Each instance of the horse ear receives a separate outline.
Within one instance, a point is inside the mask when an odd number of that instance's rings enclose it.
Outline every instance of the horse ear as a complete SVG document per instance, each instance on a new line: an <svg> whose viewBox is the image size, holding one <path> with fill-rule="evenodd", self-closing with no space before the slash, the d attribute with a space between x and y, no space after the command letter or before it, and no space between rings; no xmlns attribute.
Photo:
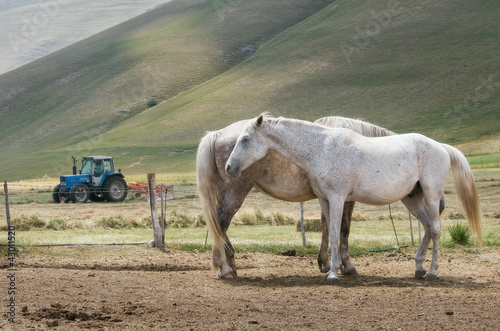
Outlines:
<svg viewBox="0 0 500 331"><path fill-rule="evenodd" d="M262 125L261 124L263 123L263 115L261 114L257 119L256 123L258 127Z"/></svg>

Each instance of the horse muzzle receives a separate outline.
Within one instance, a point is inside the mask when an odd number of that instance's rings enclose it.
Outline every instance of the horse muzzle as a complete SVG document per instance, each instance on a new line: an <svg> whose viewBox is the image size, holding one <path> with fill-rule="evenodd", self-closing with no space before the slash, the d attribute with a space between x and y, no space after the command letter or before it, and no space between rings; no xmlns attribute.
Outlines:
<svg viewBox="0 0 500 331"><path fill-rule="evenodd" d="M235 177L239 177L241 173L241 169L240 166L234 165L229 164L231 163L226 163L226 171L230 176Z"/></svg>

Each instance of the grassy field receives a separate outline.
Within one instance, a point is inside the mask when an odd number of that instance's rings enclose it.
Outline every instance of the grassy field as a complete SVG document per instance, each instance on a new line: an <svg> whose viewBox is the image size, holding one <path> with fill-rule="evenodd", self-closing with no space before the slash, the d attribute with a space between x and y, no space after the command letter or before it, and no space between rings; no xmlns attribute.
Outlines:
<svg viewBox="0 0 500 331"><path fill-rule="evenodd" d="M150 218L149 202L143 197L135 197L132 191L123 203L54 204L51 200L51 189L56 182L48 178L26 182L9 183L10 208L13 222L19 225L29 223L33 225L29 231L17 230L16 241L22 251L49 253L48 249L25 247L21 245L60 244L100 244L105 245L137 243L147 244L153 237ZM302 237L296 225L300 218L300 204L277 201L253 190L234 219L228 235L239 252L262 252L275 253L294 248L301 254L317 254L320 239L320 232L306 232L306 247L302 247ZM174 184L175 199L167 202L167 218L166 245L171 249L206 251L211 249L211 240L202 224L195 224L201 213L196 188L193 181L194 174L164 174L157 176L157 183ZM353 217L350 240L350 249L353 255L370 253L371 251L395 247L396 241L388 207L357 204ZM483 246L500 246L500 169L474 169L483 211ZM444 249L461 247L472 250L479 248L475 239L465 246L458 246L452 242L447 229L456 224L467 224L456 196L453 184L449 182L446 188L447 207L442 218L442 238L441 245ZM412 245L407 211L401 203L391 204L391 211L400 245ZM304 216L306 220L319 219L319 206L316 200L304 203ZM413 219L414 244L418 245L418 223ZM269 225L277 218L286 219L285 225ZM4 228L0 233L0 242L6 243L7 234ZM5 224L5 212L2 204L0 219L0 224ZM255 225L243 225L249 217L253 218ZM180 224L186 218L188 223ZM144 178L137 177L138 182ZM0 197L4 198L2 190Z"/></svg>
<svg viewBox="0 0 500 331"><path fill-rule="evenodd" d="M289 1L245 0L235 2L190 0L172 2L0 77L0 174L12 180L59 175L71 166L71 155L107 154L115 156L118 165L129 174L156 172L193 172L196 147L205 131L218 129L238 120L269 110L272 114L313 120L323 116L338 115L364 119L399 132L420 132L438 140L456 145L470 143L470 155L474 155L476 164L497 165L500 98L498 91L499 45L496 39L500 31L498 20L499 4L494 1L399 1L390 9L387 2L313 0ZM151 109L145 106L152 98L160 103Z"/></svg>

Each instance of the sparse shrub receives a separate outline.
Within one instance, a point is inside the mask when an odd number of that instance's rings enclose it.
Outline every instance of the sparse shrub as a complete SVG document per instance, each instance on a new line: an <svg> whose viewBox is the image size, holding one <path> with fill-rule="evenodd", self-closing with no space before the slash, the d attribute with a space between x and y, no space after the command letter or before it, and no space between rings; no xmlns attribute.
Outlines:
<svg viewBox="0 0 500 331"><path fill-rule="evenodd" d="M36 215L28 215L22 214L21 216L13 218L11 224L14 226L16 230L21 231L27 231L32 229L33 228L43 228L46 226L46 222L40 217Z"/></svg>
<svg viewBox="0 0 500 331"><path fill-rule="evenodd" d="M187 216L187 215L180 213L179 213L175 210L170 213L170 214L167 220L166 221L167 227L180 228L190 227L193 222L194 221Z"/></svg>
<svg viewBox="0 0 500 331"><path fill-rule="evenodd" d="M500 219L500 212L492 212L494 213L489 213L483 215L488 218L493 218Z"/></svg>
<svg viewBox="0 0 500 331"><path fill-rule="evenodd" d="M143 219L139 221L135 219L127 219L122 215L115 216L105 217L100 219L95 223L99 227L111 229L123 229L138 228L142 228L147 227L146 220L147 219Z"/></svg>
<svg viewBox="0 0 500 331"><path fill-rule="evenodd" d="M447 218L452 220L465 219L465 217L463 213L459 212L449 212L447 216Z"/></svg>
<svg viewBox="0 0 500 331"><path fill-rule="evenodd" d="M295 220L291 217L283 214L279 212L274 212L270 215L265 215L262 211L258 209L254 209L254 213L244 212L240 212L238 213L234 222L237 225L291 225L295 224Z"/></svg>
<svg viewBox="0 0 500 331"><path fill-rule="evenodd" d="M272 215L272 225L279 225L277 226L284 225L291 225L295 223L295 221L292 217L281 214L283 213L277 212L273 212Z"/></svg>
<svg viewBox="0 0 500 331"><path fill-rule="evenodd" d="M273 225L274 221L274 219L273 215L264 215L262 211L256 208L254 212L256 220L256 224L261 225Z"/></svg>
<svg viewBox="0 0 500 331"><path fill-rule="evenodd" d="M321 232L321 219L304 219L304 228L306 232ZM299 233L301 231L301 227L300 220L296 222L296 229Z"/></svg>
<svg viewBox="0 0 500 331"><path fill-rule="evenodd" d="M57 218L51 219L46 226L47 229L60 230L64 230L68 228L68 227L64 219L63 219L59 217Z"/></svg>
<svg viewBox="0 0 500 331"><path fill-rule="evenodd" d="M255 220L255 224L264 224L266 223L266 219L264 215L260 209L254 209Z"/></svg>
<svg viewBox="0 0 500 331"><path fill-rule="evenodd" d="M150 108L155 106L159 104L158 103L155 99L150 99L147 103L147 107Z"/></svg>
<svg viewBox="0 0 500 331"><path fill-rule="evenodd" d="M234 223L238 225L255 225L257 224L257 220L256 219L255 214L250 213L246 212L239 212Z"/></svg>
<svg viewBox="0 0 500 331"><path fill-rule="evenodd" d="M121 215L117 216L113 216L100 218L95 224L99 227L111 229L121 229L126 227L124 217Z"/></svg>
<svg viewBox="0 0 500 331"><path fill-rule="evenodd" d="M388 212L388 213L372 217L368 216L364 216L368 221L374 219L380 221L391 221L391 213ZM392 220L402 221L408 219L408 214L406 213L392 213Z"/></svg>
<svg viewBox="0 0 500 331"><path fill-rule="evenodd" d="M284 215L282 213L278 212L273 212L272 215L272 225L284 225L286 224L286 220Z"/></svg>
<svg viewBox="0 0 500 331"><path fill-rule="evenodd" d="M74 222L71 226L71 228L76 229L85 229L87 227L84 223L80 221L78 221Z"/></svg>
<svg viewBox="0 0 500 331"><path fill-rule="evenodd" d="M130 227L133 228L147 228L151 222L148 223L147 220L147 218L143 218L139 220L136 220L134 219L130 221ZM149 217L149 222L151 219L151 217Z"/></svg>
<svg viewBox="0 0 500 331"><path fill-rule="evenodd" d="M206 226L206 222L204 218L203 214L200 214L196 216L193 224L194 227L202 227Z"/></svg>
<svg viewBox="0 0 500 331"><path fill-rule="evenodd" d="M351 221L369 221L370 219L368 217L357 212L355 212L352 214Z"/></svg>
<svg viewBox="0 0 500 331"><path fill-rule="evenodd" d="M453 242L460 245L467 245L471 237L471 235L469 227L460 223L457 223L448 228L448 231L450 235L452 242Z"/></svg>

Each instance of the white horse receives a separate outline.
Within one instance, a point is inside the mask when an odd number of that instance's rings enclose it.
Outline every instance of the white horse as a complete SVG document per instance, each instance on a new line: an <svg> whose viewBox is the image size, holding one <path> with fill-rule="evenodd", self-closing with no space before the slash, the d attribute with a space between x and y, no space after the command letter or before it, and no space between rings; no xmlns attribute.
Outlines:
<svg viewBox="0 0 500 331"><path fill-rule="evenodd" d="M305 201L316 198L304 172L294 164L277 153L269 153L263 158L245 170L239 178L230 177L225 170L226 163L237 141L239 135L249 120L244 120L232 124L222 129L208 133L202 138L198 147L196 163L198 192L202 208L208 228L214 240L212 255L212 266L221 278L233 278L237 275L235 255L235 250L230 241L227 232L233 217L239 209L250 191L253 187L265 194L277 199L294 202ZM391 131L364 121L336 116L328 116L314 122L329 127L338 127L347 128L369 137L378 137L396 134ZM357 271L349 256L348 241L352 214L355 202L346 202L341 225L339 252L342 262L341 271L343 275L358 275ZM326 273L330 270L330 257L328 253L328 231L325 216L321 212L321 222L322 236L318 259L319 270ZM441 202L441 211L445 206L444 198ZM421 188L416 187L415 192Z"/></svg>
<svg viewBox="0 0 500 331"><path fill-rule="evenodd" d="M377 205L385 205L401 200L412 214L422 223L425 233L415 257L415 278L426 276L427 281L436 279L438 266L438 244L440 237L439 202L444 196L444 187L451 167L456 190L464 208L471 228L481 243L481 215L477 191L471 169L464 155L457 149L446 144L442 144L419 134L407 134L375 138L368 138L347 129L329 128L305 121L280 118L269 118L261 115L254 120L249 121L239 136L236 144L226 164L226 172L236 178L247 168L255 162L263 158L271 151L276 152L297 165L306 173L328 221L329 237L331 247L331 266L324 280L328 284L339 284L337 272L340 266L339 249L339 235L344 202L354 201ZM431 238L433 242L432 259L428 274L422 266ZM410 197L408 196L418 185L421 189Z"/></svg>

